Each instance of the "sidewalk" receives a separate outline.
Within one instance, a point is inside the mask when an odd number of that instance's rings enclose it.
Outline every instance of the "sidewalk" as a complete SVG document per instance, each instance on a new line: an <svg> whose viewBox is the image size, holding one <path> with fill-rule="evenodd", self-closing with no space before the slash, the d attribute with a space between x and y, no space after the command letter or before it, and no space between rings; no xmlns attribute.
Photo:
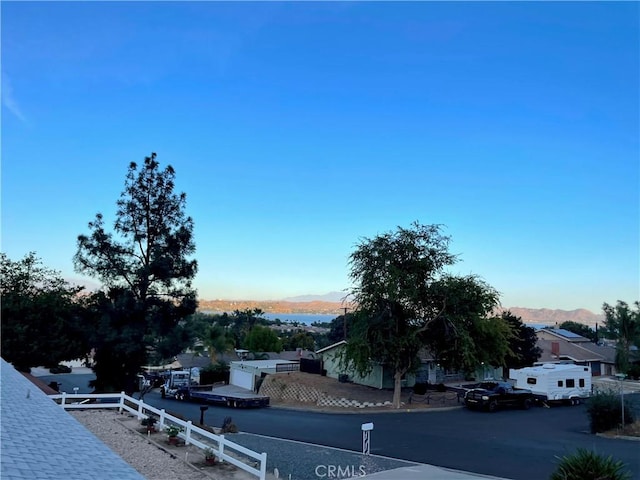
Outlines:
<svg viewBox="0 0 640 480"><path fill-rule="evenodd" d="M365 477L377 480L423 480L427 479L440 480L478 480L482 479L489 480L508 480L498 477L488 476L479 474L454 470L446 469L429 465L415 465L417 466L394 469L369 475Z"/></svg>

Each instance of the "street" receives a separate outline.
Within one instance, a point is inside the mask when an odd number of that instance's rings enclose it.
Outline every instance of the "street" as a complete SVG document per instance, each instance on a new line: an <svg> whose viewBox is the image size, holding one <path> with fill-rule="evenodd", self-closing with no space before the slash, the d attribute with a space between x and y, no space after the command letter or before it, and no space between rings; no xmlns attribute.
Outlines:
<svg viewBox="0 0 640 480"><path fill-rule="evenodd" d="M635 478L640 478L640 442L606 438L590 434L586 406L541 408L537 407L530 410L503 410L493 414L457 409L448 411L339 414L333 414L282 409L274 407L259 409L235 409L210 405L204 416L205 424L220 427L225 417L230 416L241 432L251 433L339 448L358 452L361 448L361 424L373 421L375 427L371 436L371 453L406 460L518 480L539 480L548 478L557 463L556 457L570 454L578 448L590 449L625 462ZM197 424L200 418L200 404L161 398L157 390L145 395L145 402L172 413L177 413ZM73 386L84 387L85 375L51 375L72 393ZM628 401L638 403L639 395L624 395ZM266 450L275 462L278 454ZM48 376L40 378L47 382L51 381Z"/></svg>
<svg viewBox="0 0 640 480"><path fill-rule="evenodd" d="M247 410L210 406L205 415L205 424L220 426L225 416L230 416L241 431L356 451L361 449L361 424L373 421L375 426L371 439L371 453L390 457L518 480L537 480L548 478L557 463L556 457L570 454L580 447L608 455L627 463L635 478L640 478L640 442L605 438L590 434L585 405L573 407L533 408L529 411L517 410L505 410L492 414L461 409L415 413L400 412L360 414L331 414L274 408ZM164 399L154 392L144 397L147 403L182 415L198 423L200 411L199 405Z"/></svg>

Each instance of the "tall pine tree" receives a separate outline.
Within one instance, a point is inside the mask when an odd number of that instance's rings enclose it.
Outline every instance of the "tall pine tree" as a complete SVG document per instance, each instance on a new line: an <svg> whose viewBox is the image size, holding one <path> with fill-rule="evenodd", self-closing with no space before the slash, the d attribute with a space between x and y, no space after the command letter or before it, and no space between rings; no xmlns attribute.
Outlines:
<svg viewBox="0 0 640 480"><path fill-rule="evenodd" d="M129 166L124 189L117 203L117 210L112 231L107 231L103 215L99 213L89 225L90 235L78 235L78 248L74 260L76 271L101 280L105 289L93 297L92 305L95 325L92 343L96 349L95 362L95 389L99 391L133 391L136 373L153 355L159 360L180 353L189 340L187 330L184 326L185 318L194 312L197 306L196 293L191 284L197 270L197 262L190 258L196 250L193 235L193 220L185 214L186 194L175 194L175 170L169 165L163 171L156 160L156 154L152 153L140 167L134 161Z"/></svg>

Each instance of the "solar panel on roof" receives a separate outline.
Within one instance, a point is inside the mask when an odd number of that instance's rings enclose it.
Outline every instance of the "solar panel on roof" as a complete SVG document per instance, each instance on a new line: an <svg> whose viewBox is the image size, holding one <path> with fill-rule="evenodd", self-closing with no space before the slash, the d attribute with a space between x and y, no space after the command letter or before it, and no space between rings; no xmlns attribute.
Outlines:
<svg viewBox="0 0 640 480"><path fill-rule="evenodd" d="M554 329L553 331L558 334L566 338L582 338L582 336L575 333L567 330L565 329Z"/></svg>

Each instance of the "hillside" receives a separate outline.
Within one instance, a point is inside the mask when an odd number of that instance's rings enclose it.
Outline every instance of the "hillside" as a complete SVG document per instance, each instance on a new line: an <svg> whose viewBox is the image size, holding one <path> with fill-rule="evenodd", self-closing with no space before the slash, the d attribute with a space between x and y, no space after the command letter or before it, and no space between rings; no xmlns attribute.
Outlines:
<svg viewBox="0 0 640 480"><path fill-rule="evenodd" d="M504 308L504 310L510 310L513 314L522 318L525 323L534 323L551 325L560 324L566 321L572 321L595 327L597 322L600 326L604 320L604 314L597 314L585 309L579 309L568 311L564 310L519 308L519 307Z"/></svg>
<svg viewBox="0 0 640 480"><path fill-rule="evenodd" d="M218 312L231 312L235 310L239 310L259 308L267 313L300 314L323 314L339 316L344 313L344 307L352 309L354 305L339 302L315 301L267 301L245 300L200 300L199 309ZM509 310L515 315L521 317L525 323L530 323L551 325L560 324L566 321L573 321L594 327L596 323L602 324L604 316L585 309L578 309L569 311L556 309L535 309L516 307L503 308L503 310Z"/></svg>
<svg viewBox="0 0 640 480"><path fill-rule="evenodd" d="M199 310L205 310L219 312L230 312L237 310L253 309L258 308L267 313L298 314L325 314L330 315L334 314L337 316L344 313L344 307L353 308L351 304L343 304L339 302L311 301L306 302L298 301L266 301L244 300L199 300Z"/></svg>

